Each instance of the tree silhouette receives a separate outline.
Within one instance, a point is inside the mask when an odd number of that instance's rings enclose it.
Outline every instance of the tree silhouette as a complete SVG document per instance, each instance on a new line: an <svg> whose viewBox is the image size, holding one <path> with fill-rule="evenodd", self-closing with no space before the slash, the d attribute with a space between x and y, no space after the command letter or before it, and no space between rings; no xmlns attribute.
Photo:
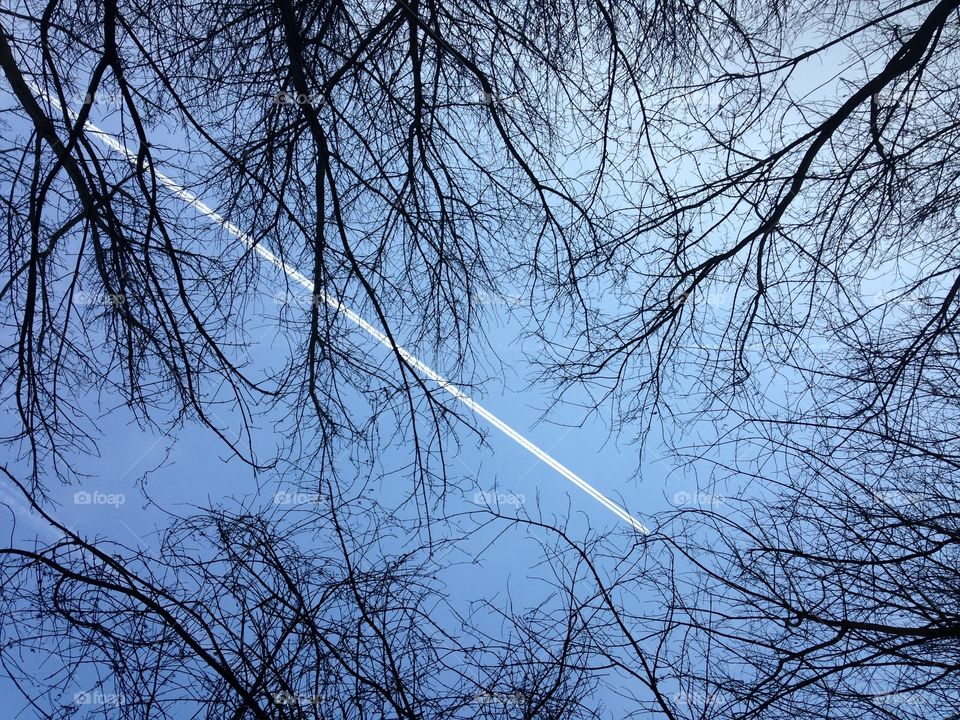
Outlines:
<svg viewBox="0 0 960 720"><path fill-rule="evenodd" d="M629 590L631 600L604 609L610 621L631 629L600 645L622 667L655 657L678 717L955 717L958 698L955 617L958 462L956 374L960 277L956 192L958 12L956 2L791 10L781 26L744 33L742 46L703 65L687 82L650 83L642 131L656 138L639 170L632 218L615 245L617 302L601 304L544 369L564 387L582 384L608 393L624 428L644 439L660 434L697 487L696 501L661 517L658 537L619 559L636 577L618 573L603 584ZM637 716L660 709L648 697ZM631 647L630 636L642 636L648 644Z"/></svg>
<svg viewBox="0 0 960 720"><path fill-rule="evenodd" d="M199 6L177 0L131 3L22 3L0 10L0 67L7 82L0 170L4 211L2 401L20 425L6 440L8 483L60 539L43 546L2 548L3 668L41 717L69 717L78 710L59 696L90 671L124 696L103 712L122 717L593 717L616 695L634 717L953 717L957 701L958 341L958 2L763 4L612 2L347 3L286 1ZM356 310L393 343L427 358L465 388L497 360L485 345L486 296L518 295L544 374L562 399L581 388L648 457L660 441L709 501L659 514L651 537L581 535L532 512L445 518L444 497L473 487L450 471L449 456L474 421L446 402L397 348L383 362L326 298ZM58 521L47 496L52 483L77 481L76 459L97 452L96 406L117 406L171 438L185 425L203 424L255 473L276 472L320 500L290 514L249 501L171 517L159 554L83 537ZM446 599L436 576L488 526L532 533L543 543L548 599L523 611L489 600L484 610L504 620L499 633ZM158 172L172 177L313 283L308 297L169 192ZM403 451L404 513L366 497L390 475L379 462L388 449ZM55 659L58 669L35 686L27 649ZM133 161L105 148L86 120L98 122L129 149ZM263 328L274 337L268 365L250 355ZM264 451L257 429L275 425L283 447Z"/></svg>

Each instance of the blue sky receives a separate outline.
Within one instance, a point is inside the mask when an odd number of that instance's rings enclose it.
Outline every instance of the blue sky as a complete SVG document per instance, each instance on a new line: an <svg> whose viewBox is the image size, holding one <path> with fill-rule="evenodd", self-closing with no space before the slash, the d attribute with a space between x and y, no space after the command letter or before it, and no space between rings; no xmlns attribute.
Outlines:
<svg viewBox="0 0 960 720"><path fill-rule="evenodd" d="M264 472L257 478L249 467L235 458L209 429L190 421L173 438L137 424L119 399L106 391L98 398L87 396L83 408L97 417L98 454L74 456L78 473L87 476L71 485L48 484L49 508L65 526L86 537L157 552L158 533L168 521L166 513L185 515L207 505L235 506L252 498L286 505L310 498L303 488L279 481L276 473ZM535 372L524 353L537 351L522 340L524 322L508 294L481 297L487 319L486 344L496 357L477 358L488 376L471 391L475 399L572 470L642 518L668 505L666 498L676 491L696 492L694 487L667 487L665 466L654 462L638 467L638 447L613 439L600 414L587 415L574 404L557 406L545 417L551 398L547 387L532 382ZM449 492L442 511L452 516L498 502L504 511L521 510L550 519L564 517L574 538L588 530L624 529L620 520L527 451L476 417L477 425L486 432L486 444L468 431L461 432L462 446L449 460L449 473L476 480L466 493ZM539 544L517 528L488 546L495 533L482 533L458 549L457 563L444 578L452 596L466 605L483 597L503 601L508 590L517 607L539 601L544 589L534 565L540 558ZM272 296L264 292L255 323L257 343L247 349L254 367L269 365L277 338L276 317L283 285L277 269L261 261L262 287L278 289ZM26 509L15 490L5 486L0 497L10 511L0 513L0 530L19 543L56 539L42 520ZM75 690L94 700L82 708L92 713L99 712L98 692L109 710L110 688L84 684L81 677ZM260 420L257 440L266 451L283 441L268 415ZM401 501L407 495L405 486L391 488L385 480L375 487L381 502ZM406 448L386 447L379 460L383 468L406 461ZM359 338L372 358L389 362L385 349L368 337ZM236 420L226 408L216 415L227 427ZM306 313L306 307L293 304L286 311ZM18 697L8 684L3 695ZM2 424L8 428L15 417L9 415ZM30 717L28 710L10 717ZM344 473L352 472L344 457ZM211 239L219 232L210 226Z"/></svg>
<svg viewBox="0 0 960 720"><path fill-rule="evenodd" d="M249 467L235 458L210 430L189 421L172 439L137 425L118 399L105 394L98 424L99 454L76 459L89 477L70 486L52 485L47 489L57 518L79 533L135 547L156 548L155 530L163 527L167 519L163 511L185 515L193 507L244 502L256 496L264 503L294 501L306 489L282 482L269 470L257 478ZM573 392L547 413L552 397L549 387L534 381L536 369L527 358L540 356L532 341L522 341L529 319L513 307L509 290L501 296L489 295L483 298L487 344L496 357L483 357L484 343L476 344L482 379L471 392L475 399L575 472L646 522L656 512L697 497L698 485L692 474L669 476L670 463L657 460L662 451L656 431L650 435L642 464L638 445L612 435L604 419L607 408L588 414L579 405L590 398ZM592 529L623 529L622 523L599 504L518 445L477 418L476 423L487 432L485 445L463 428L461 450L449 459L450 474L476 479L465 493L449 492L443 510L452 517L496 499L506 511L516 508L554 518L567 518L574 537ZM446 580L453 594L465 603L480 597L503 597L509 587L517 606L537 601L545 587L536 580L539 549L535 539L513 530L490 548L478 538L460 548L465 562L479 553L478 563L452 567ZM257 343L247 349L253 366L266 367L278 349L277 294L284 292L283 277L268 262L260 261L259 309L250 316ZM7 486L1 498L11 511L0 514L0 530L21 542L44 535L42 522L29 516ZM281 420L267 415L259 420L258 440L266 451L283 441ZM385 477L374 489L384 504L402 501L408 488L391 486ZM384 447L378 460L383 469L401 464L407 460L407 448ZM368 336L356 340L376 361L390 362L385 350ZM210 226L212 247L235 242ZM159 135L158 142L185 143L183 137ZM306 313L306 307L293 304L286 311ZM224 426L237 419L223 409ZM110 117L93 117L108 129ZM351 473L349 458L343 457L344 473ZM216 209L216 198L204 196L203 200ZM615 716L616 699L606 699ZM386 477L402 483L403 475ZM12 416L2 419L7 428ZM87 410L95 410L93 397Z"/></svg>

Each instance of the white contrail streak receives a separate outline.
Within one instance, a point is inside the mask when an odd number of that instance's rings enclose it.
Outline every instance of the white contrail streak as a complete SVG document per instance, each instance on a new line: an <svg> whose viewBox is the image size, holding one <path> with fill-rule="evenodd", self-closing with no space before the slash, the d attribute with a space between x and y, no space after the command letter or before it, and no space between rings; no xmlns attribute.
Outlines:
<svg viewBox="0 0 960 720"><path fill-rule="evenodd" d="M620 506L467 395L462 390L432 369L404 348L396 345L385 334L374 327L362 317L330 295L320 292L319 296L329 305L387 348L397 353L424 376L433 381L453 397L596 500L618 517L643 534L649 534L649 529ZM313 283L303 274L257 242L248 234L209 207L195 195L155 168L151 168L156 179L174 195L220 226L311 293L317 293ZM104 144L136 166L137 156L116 138L87 120L85 128ZM62 105L43 90L28 81L34 93L59 109ZM76 120L77 114L68 107L66 112Z"/></svg>

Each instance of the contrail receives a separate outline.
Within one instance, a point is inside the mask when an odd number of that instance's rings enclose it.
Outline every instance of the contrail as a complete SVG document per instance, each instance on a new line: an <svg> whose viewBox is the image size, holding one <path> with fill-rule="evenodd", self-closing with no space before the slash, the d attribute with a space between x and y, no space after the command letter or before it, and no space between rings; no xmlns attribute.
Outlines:
<svg viewBox="0 0 960 720"><path fill-rule="evenodd" d="M311 293L321 297L328 305L348 319L388 349L397 353L409 364L460 402L596 500L618 517L643 534L649 534L649 529L624 509L473 399L452 383L401 346L396 345L384 334L355 312L324 292L317 293L315 286L306 276L258 243L248 234L204 203L195 195L164 174L151 167L154 176L168 191L215 223L283 272L291 279ZM115 137L104 131L88 120L84 127L105 145L136 166L137 156ZM58 109L64 110L62 105L34 83L27 81L33 92ZM66 111L74 120L79 116L71 109L66 107Z"/></svg>

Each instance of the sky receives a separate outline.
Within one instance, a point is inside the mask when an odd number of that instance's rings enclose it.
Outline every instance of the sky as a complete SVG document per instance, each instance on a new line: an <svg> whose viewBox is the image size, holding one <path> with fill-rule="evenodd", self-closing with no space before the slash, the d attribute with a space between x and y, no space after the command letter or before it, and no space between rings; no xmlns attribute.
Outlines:
<svg viewBox="0 0 960 720"><path fill-rule="evenodd" d="M85 409L98 416L99 452L73 457L83 478L72 485L49 484L47 509L64 525L81 535L156 553L167 513L188 514L195 508L221 504L236 507L254 498L286 507L311 500L310 494L268 472L256 477L250 467L236 459L209 429L189 420L173 439L153 429L139 426L117 398L103 395L100 407L88 396ZM614 439L600 414L585 415L574 405L560 405L545 413L552 400L547 388L532 382L534 370L524 354L532 349L520 339L526 330L510 296L483 296L488 346L494 350L504 373L487 378L471 390L473 397L531 441L642 519L669 505L674 494L696 495L696 487L671 486L666 479L667 465L654 462L638 464L638 447ZM485 442L466 432L464 444L449 460L451 473L476 479L476 487L464 494L450 493L443 509L451 516L491 504L507 512L527 512L565 520L575 537L590 530L625 530L625 523L553 469L477 416L476 425L486 431ZM445 579L451 594L465 605L481 597L510 598L519 606L538 600L543 588L533 567L541 557L537 538L512 530L511 535L488 547L482 534L460 549L462 565L451 567ZM7 508L0 515L0 532L17 544L55 540L60 534L26 506L14 487L0 483L0 500ZM257 323L258 342L246 349L253 364L269 364L278 335L275 316L284 297L282 275L266 259L258 264L268 289L273 281L278 292L262 297L263 312ZM117 693L89 678L76 684L75 699L90 716L109 709ZM378 361L387 360L385 348L367 335L365 352ZM278 440L279 425L271 428L268 421L259 429L266 446ZM387 448L382 465L405 461L404 451ZM0 680L0 692L6 697L20 697L8 681ZM15 428L16 418L10 414L0 421L0 429ZM381 501L389 505L391 488L380 485ZM25 707L10 717L31 717L31 710ZM400 501L407 494L401 486L393 499ZM236 419L222 409L224 425ZM308 311L294 301L288 311ZM16 458L6 457L7 464L17 467ZM216 199L201 198L216 208ZM109 116L97 119L109 126ZM445 402L453 400L438 389Z"/></svg>
<svg viewBox="0 0 960 720"><path fill-rule="evenodd" d="M190 421L172 439L135 423L123 407L101 408L99 454L76 459L90 476L71 486L53 485L48 488L54 514L64 525L85 536L111 539L124 545L157 550L158 532L167 521L163 509L183 514L193 507L244 502L253 497L286 505L310 498L299 489L267 473L257 478L249 467L233 457L209 429ZM471 392L475 399L535 444L645 522L658 511L712 497L699 493L695 475L671 473L671 462L659 459L663 451L654 432L640 460L640 446L612 435L603 413L585 414L577 402L587 397L571 393L566 404L552 405L550 388L534 382L535 370L527 357L538 353L523 336L526 329L522 314L513 310L513 299L509 295L484 297L489 345L494 349L504 372L480 382ZM444 509L451 516L495 501L504 510L519 510L567 519L575 537L591 530L625 529L623 522L547 465L478 417L475 423L488 431L484 444L465 432L466 441L450 461L451 472L476 479L476 486L464 495L450 494ZM446 582L464 603L483 595L502 596L509 590L518 606L536 600L543 587L535 580L539 549L535 538L518 537L490 547L474 542L479 562L452 568ZM263 293L258 343L247 349L254 364L268 364L278 335L274 318L284 286L280 272L265 260L259 263L263 287L276 287L275 294ZM0 514L0 531L17 543L56 536L39 517L29 511L10 486L0 483L0 500L8 509ZM365 351L378 361L385 359L386 349L367 336ZM278 439L279 427L264 423L260 431L267 446ZM381 459L383 466L403 462L403 452L388 448ZM96 117L96 105L93 119L110 130L110 115ZM0 682L0 696L16 697L12 688ZM76 693L92 693L109 691L78 685ZM0 418L0 429L7 430L15 418ZM381 485L382 500L389 502L391 489ZM618 711L615 698L608 703L612 717ZM95 713L100 705L92 701L84 709ZM216 210L216 198L200 198ZM819 71L809 69L812 88ZM175 145L177 137L159 138ZM403 488L396 488L396 500L403 496ZM29 711L10 717L30 717ZM175 182L185 181L169 171ZM470 546L461 549L469 558Z"/></svg>

